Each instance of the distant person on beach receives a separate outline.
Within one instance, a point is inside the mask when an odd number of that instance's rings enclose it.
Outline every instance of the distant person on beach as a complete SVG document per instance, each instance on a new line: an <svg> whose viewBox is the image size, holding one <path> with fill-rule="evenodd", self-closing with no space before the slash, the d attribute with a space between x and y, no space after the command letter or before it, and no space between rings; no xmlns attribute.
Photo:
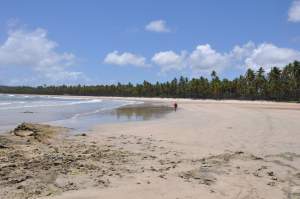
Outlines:
<svg viewBox="0 0 300 199"><path fill-rule="evenodd" d="M175 101L174 106L174 110L176 113L178 106L178 105Z"/></svg>

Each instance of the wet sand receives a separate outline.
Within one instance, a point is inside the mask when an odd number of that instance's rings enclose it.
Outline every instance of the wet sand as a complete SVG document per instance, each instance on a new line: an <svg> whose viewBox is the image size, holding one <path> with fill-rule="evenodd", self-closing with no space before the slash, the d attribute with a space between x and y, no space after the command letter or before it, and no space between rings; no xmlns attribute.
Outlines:
<svg viewBox="0 0 300 199"><path fill-rule="evenodd" d="M161 103L152 103L146 102L142 104L136 104L124 106L110 111L110 114L117 118L117 121L119 121L121 117L127 119L122 121L144 121L156 119L159 119L163 117L167 114L174 112L173 107L172 108L169 104Z"/></svg>
<svg viewBox="0 0 300 199"><path fill-rule="evenodd" d="M3 143L1 148L0 179L0 198L54 198L59 199L100 198L171 198L292 198L300 198L300 192L300 117L299 104L286 103L198 100L177 100L180 109L175 113L168 114L160 119L111 124L102 124L95 127L86 135L72 136L68 135L54 142L43 143L36 141L32 141L29 147L18 142L11 145ZM151 99L145 101L164 103L169 105L175 100ZM50 179L44 176L52 176Z"/></svg>

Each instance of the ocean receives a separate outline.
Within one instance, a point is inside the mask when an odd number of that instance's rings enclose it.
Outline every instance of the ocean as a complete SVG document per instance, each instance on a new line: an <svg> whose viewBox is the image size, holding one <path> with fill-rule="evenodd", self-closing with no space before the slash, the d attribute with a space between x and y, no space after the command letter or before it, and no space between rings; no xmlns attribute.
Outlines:
<svg viewBox="0 0 300 199"><path fill-rule="evenodd" d="M112 114L112 110L128 105L143 103L141 102L126 100L121 100L101 99L85 97L54 96L42 95L24 95L0 94L0 132L3 132L13 128L17 125L23 122L43 123L62 126L74 129L75 130L87 130L92 126L96 124L103 123L128 120L128 117L116 116Z"/></svg>

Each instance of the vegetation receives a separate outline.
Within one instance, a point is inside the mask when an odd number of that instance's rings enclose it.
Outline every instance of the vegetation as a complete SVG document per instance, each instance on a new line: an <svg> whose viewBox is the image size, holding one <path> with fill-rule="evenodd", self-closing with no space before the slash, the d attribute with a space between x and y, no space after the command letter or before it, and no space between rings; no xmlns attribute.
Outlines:
<svg viewBox="0 0 300 199"><path fill-rule="evenodd" d="M80 95L103 96L119 96L150 97L174 97L183 98L206 99L232 99L255 100L297 101L300 101L300 62L296 61L282 68L274 67L267 74L262 67L257 72L250 69L247 70L246 74L232 80L226 79L220 79L215 71L212 72L210 80L204 77L189 79L184 77L176 78L170 82L158 83L152 84L146 81L141 84L134 85L130 83L126 84L108 85L103 85L87 86L83 85L69 86L64 85L60 86L40 86L36 87L20 86L16 87L0 86L0 93L6 93L29 94L66 95Z"/></svg>

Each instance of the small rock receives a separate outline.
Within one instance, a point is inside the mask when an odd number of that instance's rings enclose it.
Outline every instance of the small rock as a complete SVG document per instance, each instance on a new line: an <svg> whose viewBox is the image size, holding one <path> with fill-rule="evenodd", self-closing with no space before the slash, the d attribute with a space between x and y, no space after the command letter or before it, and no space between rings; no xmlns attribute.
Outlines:
<svg viewBox="0 0 300 199"><path fill-rule="evenodd" d="M164 174L160 174L161 175L157 176L163 179L166 179Z"/></svg>
<svg viewBox="0 0 300 199"><path fill-rule="evenodd" d="M267 185L271 186L275 186L275 182L273 180L272 182L268 182Z"/></svg>
<svg viewBox="0 0 300 199"><path fill-rule="evenodd" d="M80 133L82 134L77 134L77 136L87 136L87 134L85 133Z"/></svg>
<svg viewBox="0 0 300 199"><path fill-rule="evenodd" d="M258 171L254 172L253 171L253 175L257 177L262 177Z"/></svg>
<svg viewBox="0 0 300 199"><path fill-rule="evenodd" d="M19 185L18 187L17 185L17 189L23 189L25 187L23 185Z"/></svg>
<svg viewBox="0 0 300 199"><path fill-rule="evenodd" d="M274 172L272 171L266 173L270 176L274 176Z"/></svg>
<svg viewBox="0 0 300 199"><path fill-rule="evenodd" d="M275 181L279 180L276 178L278 177L273 176L271 179Z"/></svg>
<svg viewBox="0 0 300 199"><path fill-rule="evenodd" d="M0 149L2 149L9 148L7 146L0 144Z"/></svg>

